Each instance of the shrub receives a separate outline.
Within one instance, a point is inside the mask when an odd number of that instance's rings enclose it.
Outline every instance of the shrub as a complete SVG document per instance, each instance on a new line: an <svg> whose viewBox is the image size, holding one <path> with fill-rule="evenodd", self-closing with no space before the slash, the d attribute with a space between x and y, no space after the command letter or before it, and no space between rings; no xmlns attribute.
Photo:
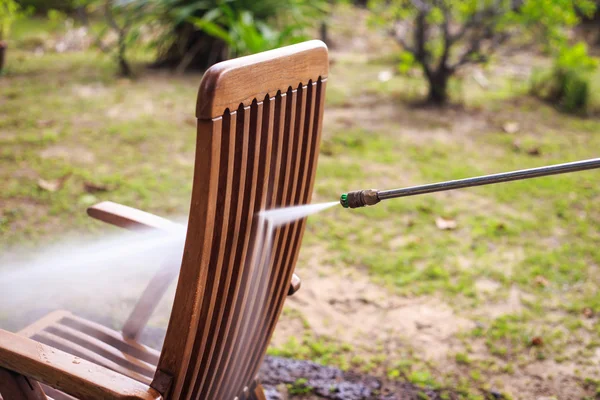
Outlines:
<svg viewBox="0 0 600 400"><path fill-rule="evenodd" d="M586 44L582 42L572 47L563 47L555 59L552 69L546 72L538 71L532 75L531 88L531 93L556 105L565 112L574 113L586 112L589 104L590 96L590 86L591 74L597 69L597 60L589 56Z"/></svg>
<svg viewBox="0 0 600 400"><path fill-rule="evenodd" d="M158 66L174 67L181 71L188 69L204 69L217 62L230 57L258 52L298 41L304 38L304 29L314 23L324 12L327 4L325 0L154 0L155 4L164 10L160 17L167 28L168 34L163 39L163 45L159 47L159 55Z"/></svg>

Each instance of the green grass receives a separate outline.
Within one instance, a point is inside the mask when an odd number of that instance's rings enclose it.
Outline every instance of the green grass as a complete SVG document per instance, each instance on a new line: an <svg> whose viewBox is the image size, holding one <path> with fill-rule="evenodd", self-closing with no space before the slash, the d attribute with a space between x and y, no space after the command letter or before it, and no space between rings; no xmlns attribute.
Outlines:
<svg viewBox="0 0 600 400"><path fill-rule="evenodd" d="M382 202L375 207L357 210L334 209L309 220L304 246L325 248L321 262L334 268L363 270L376 282L402 296L444 299L462 316L478 323L477 327L455 336L463 346L447 355L456 372L442 372L415 353L367 353L354 345L316 335L305 322L305 331L281 347L270 349L271 354L309 359L347 369L357 369L426 386L456 388L465 399L480 396L484 383L502 375L511 375L540 360L575 363L581 370L581 386L594 396L599 384L584 374L598 347L600 300L600 243L597 172L592 171ZM180 77L147 71L134 80L116 79L113 60L94 51L39 55L19 48L10 51L7 68L0 81L0 248L6 250L14 246L34 246L60 238L62 233L99 229L85 214L85 208L96 201L111 200L167 216L185 215L189 206L195 144L194 107L199 75ZM385 84L377 80L378 71L394 67L384 60L368 62L344 53L331 68L325 126L315 191L315 201L333 201L344 191L365 188L391 188L595 157L600 146L600 120L563 115L550 106L527 98L519 81L490 75L493 89L483 90L467 78L453 89L453 99L465 100L465 108L441 110L418 109L408 104L423 94L423 81L417 77L395 76ZM61 31L62 27L28 20L16 24L14 44L26 44L33 37ZM521 294L521 309L495 315L480 312L488 307L506 303L515 289ZM66 177L63 187L53 192L40 188L40 180L53 181ZM441 230L435 225L438 217L456 220L456 230ZM502 133L503 122L518 121L521 129L515 134ZM485 279L498 285L493 291L481 291L477 285ZM533 337L544 338L542 347L530 345ZM588 307L596 316L587 320L581 312ZM85 188L92 184L106 189L97 193ZM301 391L310 389L300 383L291 389Z"/></svg>

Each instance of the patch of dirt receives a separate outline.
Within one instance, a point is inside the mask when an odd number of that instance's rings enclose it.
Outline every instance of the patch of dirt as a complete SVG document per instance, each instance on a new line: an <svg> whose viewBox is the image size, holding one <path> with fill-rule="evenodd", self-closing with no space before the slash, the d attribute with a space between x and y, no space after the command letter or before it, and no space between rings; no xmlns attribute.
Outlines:
<svg viewBox="0 0 600 400"><path fill-rule="evenodd" d="M368 349L380 342L395 341L399 338L410 338L410 346L414 348L430 359L444 359L449 349L458 343L454 336L459 330L471 329L476 325L468 319L457 316L450 306L442 301L433 297L408 298L399 296L391 291L372 282L365 273L353 269L339 270L319 265L317 256L319 251L312 249L305 249L315 255L307 265L311 265L310 269L299 266L298 273L302 280L302 289L286 302L286 307L300 313L316 334L335 338L341 341L360 345L359 347ZM297 335L298 329L287 327L290 321L284 316L278 326L272 342L275 346L282 345L293 335Z"/></svg>
<svg viewBox="0 0 600 400"><path fill-rule="evenodd" d="M61 159L66 161L84 164L92 164L95 160L95 154L82 146L69 146L55 145L46 148L40 152L40 157L44 159Z"/></svg>
<svg viewBox="0 0 600 400"><path fill-rule="evenodd" d="M93 85L73 85L72 90L73 94L79 97L84 99L91 98L105 94L107 90L103 85L99 84L95 84Z"/></svg>
<svg viewBox="0 0 600 400"><path fill-rule="evenodd" d="M497 318L504 315L511 314L518 314L523 311L523 305L521 299L526 298L532 299L520 290L514 284L510 289L507 298L499 302L487 303L478 308L474 315L492 318ZM480 279L476 286L478 290L482 290L482 283Z"/></svg>
<svg viewBox="0 0 600 400"><path fill-rule="evenodd" d="M271 344L277 347L282 346L292 336L298 337L308 329L317 335L333 338L338 342L351 344L357 354L371 356L377 354L376 346L383 346L390 360L399 362L401 351L409 349L421 359L433 362L442 373L462 374L462 366L456 363L454 354L465 351L465 344L458 338L460 333L474 329L478 316L495 318L507 314L518 314L524 310L523 301L531 301L532 297L515 286L511 287L505 300L484 302L473 312L468 310L464 316L450 305L435 297L425 296L410 298L397 295L392 290L373 283L365 272L355 269L336 269L322 265L319 261L322 252L319 248L312 247L302 250L312 256L297 265L297 272L302 280L302 289L286 302L287 309L294 311L284 313L278 325ZM570 360L560 363L553 360L543 360L516 367L514 374L495 374L489 377L491 386L502 389L517 399L532 399L542 396L557 396L561 398L581 398L586 395L577 370L585 376L600 376L600 368L596 365L585 366ZM473 339L469 342L471 358L489 361L490 355L483 339ZM500 283L490 279L481 279L475 284L478 291L493 295L502 290ZM287 397L273 397L273 399L284 399ZM324 397L334 399L347 397Z"/></svg>

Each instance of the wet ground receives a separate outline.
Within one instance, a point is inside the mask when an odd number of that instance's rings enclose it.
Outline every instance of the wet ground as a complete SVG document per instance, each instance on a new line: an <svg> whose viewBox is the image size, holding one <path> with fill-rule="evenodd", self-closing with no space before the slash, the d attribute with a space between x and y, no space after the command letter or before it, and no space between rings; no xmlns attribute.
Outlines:
<svg viewBox="0 0 600 400"><path fill-rule="evenodd" d="M338 369L321 365L308 361L266 356L260 371L260 377L269 400L281 400L297 398L343 400L381 399L389 400L404 399L408 400L417 399L441 399L440 394L432 390L418 388L407 382L385 382L372 376L342 371Z"/></svg>

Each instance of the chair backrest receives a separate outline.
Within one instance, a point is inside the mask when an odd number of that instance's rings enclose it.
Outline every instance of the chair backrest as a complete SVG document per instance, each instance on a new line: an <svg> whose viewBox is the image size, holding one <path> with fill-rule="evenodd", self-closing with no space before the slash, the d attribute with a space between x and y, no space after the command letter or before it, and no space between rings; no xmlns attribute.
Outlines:
<svg viewBox="0 0 600 400"><path fill-rule="evenodd" d="M195 172L187 237L177 291L164 345L152 386L169 399L223 399L246 398L244 392L251 388L283 306L299 251L305 224L305 219L276 229L270 234L257 214L262 210L310 203L319 149L329 58L325 44L317 40L295 45L217 64L207 71L201 82L197 106L198 127Z"/></svg>

